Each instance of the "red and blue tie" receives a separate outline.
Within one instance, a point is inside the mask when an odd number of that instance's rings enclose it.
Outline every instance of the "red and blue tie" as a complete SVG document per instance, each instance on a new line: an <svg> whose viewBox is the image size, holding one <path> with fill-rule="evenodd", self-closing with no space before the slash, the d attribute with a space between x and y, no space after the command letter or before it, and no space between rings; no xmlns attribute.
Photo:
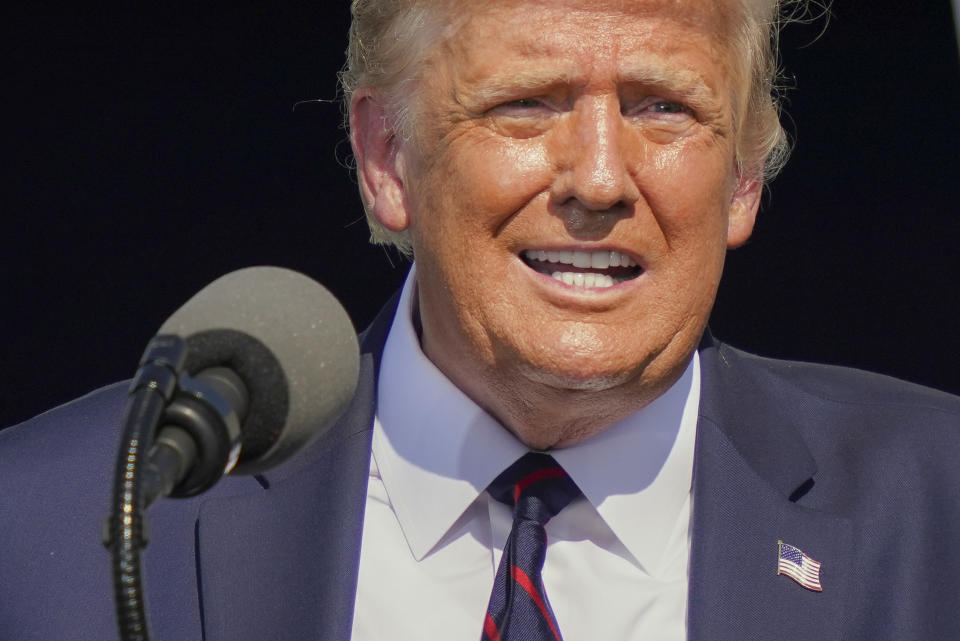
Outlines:
<svg viewBox="0 0 960 641"><path fill-rule="evenodd" d="M563 641L545 591L541 575L547 547L546 523L581 493L579 489L551 456L538 453L527 453L491 483L488 490L494 498L513 507L514 520L497 573L480 641Z"/></svg>

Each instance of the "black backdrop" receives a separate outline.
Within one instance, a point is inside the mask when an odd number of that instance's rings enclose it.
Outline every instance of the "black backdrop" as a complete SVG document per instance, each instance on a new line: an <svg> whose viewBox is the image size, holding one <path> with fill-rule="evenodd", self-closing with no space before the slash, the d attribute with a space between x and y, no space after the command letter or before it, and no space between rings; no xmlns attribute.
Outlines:
<svg viewBox="0 0 960 641"><path fill-rule="evenodd" d="M345 303L358 328L366 324L403 276L404 268L384 250L368 246L340 118L335 79L345 45L348 1L340 0L334 9L317 2L235 2L220 8L201 3L132 9L25 10L5 17L9 33L3 44L6 157L2 196L3 326L0 425L9 425L101 385L131 376L143 347L163 320L195 291L224 272L253 264L277 264L304 271L324 283ZM763 354L865 367L960 393L956 323L960 185L960 73L949 0L837 0L827 32L813 43L823 24L791 27L784 36L784 66L794 79L786 106L797 140L794 158L766 196L754 239L731 256L711 324L718 337Z"/></svg>

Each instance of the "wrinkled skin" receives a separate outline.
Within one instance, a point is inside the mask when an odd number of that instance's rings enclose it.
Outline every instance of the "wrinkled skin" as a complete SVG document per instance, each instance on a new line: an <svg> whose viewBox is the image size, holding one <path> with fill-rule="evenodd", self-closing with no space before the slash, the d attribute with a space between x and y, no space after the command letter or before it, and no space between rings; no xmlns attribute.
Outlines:
<svg viewBox="0 0 960 641"><path fill-rule="evenodd" d="M714 299L727 248L745 242L752 230L761 187L756 177L739 176L735 159L738 104L747 90L734 84L723 3L712 0L570 1L530 2L496 1L458 4L454 25L433 48L410 106L416 121L412 136L395 135L391 111L374 89L359 89L353 97L351 127L362 192L375 217L390 229L411 231L417 267L423 351L450 379L530 447L544 449L577 443L644 406L666 390L681 374L700 340ZM637 262L639 275L607 288L572 287L530 267L525 250L617 250Z"/></svg>

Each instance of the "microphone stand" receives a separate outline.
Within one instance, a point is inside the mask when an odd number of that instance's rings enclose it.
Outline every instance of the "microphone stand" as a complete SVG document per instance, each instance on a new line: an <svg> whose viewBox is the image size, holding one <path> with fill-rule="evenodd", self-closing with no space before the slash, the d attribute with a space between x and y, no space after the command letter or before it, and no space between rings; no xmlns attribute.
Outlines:
<svg viewBox="0 0 960 641"><path fill-rule="evenodd" d="M174 335L160 335L150 341L130 387L127 411L123 420L123 433L116 461L111 512L103 524L102 539L111 554L114 595L120 641L149 641L140 556L149 539L143 512L160 496L192 496L208 489L237 462L240 450L240 418L247 410L247 391L238 376L225 368L217 367L202 371L195 379L183 374L187 353L186 341Z"/></svg>
<svg viewBox="0 0 960 641"><path fill-rule="evenodd" d="M174 337L152 339L145 352L130 388L130 398L123 422L123 433L116 463L111 514L104 523L103 542L111 553L115 605L121 641L150 641L143 596L140 553L146 546L145 525L142 513L146 506L144 499L143 458L150 448L154 432L177 387L177 378L186 360L186 348L183 341Z"/></svg>

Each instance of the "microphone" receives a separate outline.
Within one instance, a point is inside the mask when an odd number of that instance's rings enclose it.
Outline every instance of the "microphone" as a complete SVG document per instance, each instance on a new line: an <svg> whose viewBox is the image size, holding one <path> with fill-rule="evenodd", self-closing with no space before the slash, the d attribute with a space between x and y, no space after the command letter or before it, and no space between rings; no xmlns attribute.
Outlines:
<svg viewBox="0 0 960 641"><path fill-rule="evenodd" d="M355 331L347 313L331 293L308 277L290 270L274 267L252 267L227 274L198 292L164 323L144 355L141 370L159 362L182 372L178 378L178 391L163 412L153 451L149 453L150 465L156 468L149 479L146 506L155 494L171 494L186 497L208 489L223 473L256 474L283 462L321 435L339 418L355 392L359 368L359 351ZM155 486L158 471L175 469L175 479L168 470L162 489ZM180 352L171 358L171 348Z"/></svg>
<svg viewBox="0 0 960 641"><path fill-rule="evenodd" d="M359 349L352 322L338 301L322 286L302 274L276 267L255 267L232 272L209 284L172 315L147 347L131 386L115 474L111 513L103 524L102 541L111 552L118 627L122 641L150 641L142 591L140 552L147 544L142 511L160 496L191 496L207 490L225 473L256 474L284 462L330 428L346 408L355 391L359 370Z"/></svg>

